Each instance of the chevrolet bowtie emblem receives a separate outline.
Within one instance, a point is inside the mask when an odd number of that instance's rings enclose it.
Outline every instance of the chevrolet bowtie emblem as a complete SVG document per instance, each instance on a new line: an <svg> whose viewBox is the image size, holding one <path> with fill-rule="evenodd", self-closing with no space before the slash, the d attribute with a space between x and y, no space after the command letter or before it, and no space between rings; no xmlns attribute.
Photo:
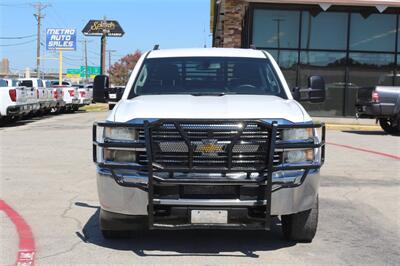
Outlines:
<svg viewBox="0 0 400 266"><path fill-rule="evenodd" d="M196 151L199 152L206 154L211 153L216 153L221 152L225 149L222 148L225 146L217 144L217 140L209 139L205 140L202 140L202 144L198 144L196 148Z"/></svg>

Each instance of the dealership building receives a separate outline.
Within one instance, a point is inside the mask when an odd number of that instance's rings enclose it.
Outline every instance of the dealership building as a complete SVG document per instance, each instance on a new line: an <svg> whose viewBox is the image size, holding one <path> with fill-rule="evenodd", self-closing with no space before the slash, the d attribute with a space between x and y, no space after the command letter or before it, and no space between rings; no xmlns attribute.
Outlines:
<svg viewBox="0 0 400 266"><path fill-rule="evenodd" d="M321 0L317 1L305 0L211 0L211 27L214 47L237 47L262 49L267 51L273 56L280 66L290 87L307 87L308 77L312 75L320 75L324 77L327 89L327 97L325 102L316 104L305 103L304 105L312 115L321 116L354 116L357 88L381 85L400 86L400 0Z"/></svg>

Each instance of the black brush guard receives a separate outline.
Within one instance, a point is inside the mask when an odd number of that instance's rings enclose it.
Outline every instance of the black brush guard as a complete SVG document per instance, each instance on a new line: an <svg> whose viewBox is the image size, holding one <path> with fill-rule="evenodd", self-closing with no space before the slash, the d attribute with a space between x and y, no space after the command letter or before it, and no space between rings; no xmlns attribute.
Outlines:
<svg viewBox="0 0 400 266"><path fill-rule="evenodd" d="M166 229L219 228L269 229L271 220L271 196L273 192L283 188L291 188L301 186L310 170L319 168L323 165L325 157L325 125L321 123L280 125L276 122L269 123L262 120L195 120L173 119L162 119L152 122L144 121L144 125L122 123L100 122L93 124L93 160L99 167L109 169L118 185L129 187L135 187L148 192L148 209L149 229L161 228ZM175 185L198 186L210 185L233 186L238 187L251 185L260 187L263 195L257 195L259 200L257 206L265 207L265 213L259 224L198 224L186 223L182 224L158 223L155 219L155 205L160 207L160 199L155 198L155 188L170 187ZM129 164L116 164L108 162L97 162L97 146L105 148L141 149L145 148L147 159L147 165ZM133 143L109 142L97 142L97 126L106 127L134 127L141 131L144 135L142 139ZM276 162L277 151L288 149L306 149L310 148L321 148L321 158L319 162L300 164L286 164L281 160ZM287 142L280 139L279 134L286 129L299 129L297 128L310 129L321 128L321 134L319 143L307 141ZM299 182L295 183L272 182L272 176L273 172L282 170L303 170L303 174ZM123 177L116 173L116 169L129 169L148 174L148 180L147 184L125 182ZM242 144L253 145L253 151L238 152L242 155L257 154L257 160L250 163L240 164L240 160L235 160L238 148ZM207 173L219 173L221 177L215 178L188 178L175 177L180 173L202 174ZM232 173L247 173L247 178L237 180L227 177ZM188 209L231 209L224 207L210 207L187 205ZM252 129L253 133L257 131L264 133L246 136L248 129ZM178 153L180 154L179 160L167 160ZM250 178L252 173L258 173L258 178ZM257 150L254 152L254 145L258 145ZM202 163L202 157L207 163ZM185 159L181 156L185 152ZM226 135L227 130L231 132ZM232 130L235 125L236 129Z"/></svg>

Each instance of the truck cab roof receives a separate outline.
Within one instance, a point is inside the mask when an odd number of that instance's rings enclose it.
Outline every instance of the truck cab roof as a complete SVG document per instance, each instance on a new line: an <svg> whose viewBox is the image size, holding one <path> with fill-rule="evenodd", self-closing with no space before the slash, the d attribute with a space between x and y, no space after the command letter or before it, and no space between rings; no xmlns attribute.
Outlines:
<svg viewBox="0 0 400 266"><path fill-rule="evenodd" d="M176 57L233 57L256 58L266 58L266 54L263 51L254 49L225 48L187 48L183 49L169 49L153 50L148 54L147 58L155 58Z"/></svg>

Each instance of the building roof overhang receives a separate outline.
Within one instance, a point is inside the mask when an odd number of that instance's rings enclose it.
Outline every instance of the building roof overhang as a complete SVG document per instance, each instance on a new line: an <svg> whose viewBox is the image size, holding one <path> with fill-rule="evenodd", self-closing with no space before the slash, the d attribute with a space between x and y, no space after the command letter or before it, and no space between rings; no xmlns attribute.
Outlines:
<svg viewBox="0 0 400 266"><path fill-rule="evenodd" d="M316 5L314 4L325 5L340 5L361 6L367 6L386 7L384 8L391 7L400 7L400 1L398 0L278 0L280 1L272 0L242 0L246 2L257 3L276 3L278 2L284 4L311 4Z"/></svg>

